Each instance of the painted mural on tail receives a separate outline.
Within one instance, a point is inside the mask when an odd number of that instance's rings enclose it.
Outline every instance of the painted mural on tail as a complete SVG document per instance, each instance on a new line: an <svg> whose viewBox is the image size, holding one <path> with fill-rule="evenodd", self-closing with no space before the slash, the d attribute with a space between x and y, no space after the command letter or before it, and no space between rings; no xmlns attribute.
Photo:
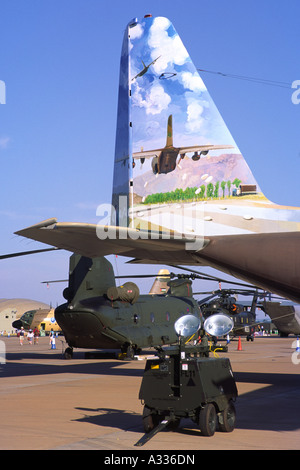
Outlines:
<svg viewBox="0 0 300 470"><path fill-rule="evenodd" d="M261 227L251 227L249 222L253 217L274 219L274 212L268 216L269 209L275 207L264 195L210 95L192 60L170 20L166 18L148 16L139 21L134 21L127 26L122 47L113 193L113 204L116 209L115 224L167 232L196 233L202 235L260 232ZM122 205L118 204L122 195Z"/></svg>

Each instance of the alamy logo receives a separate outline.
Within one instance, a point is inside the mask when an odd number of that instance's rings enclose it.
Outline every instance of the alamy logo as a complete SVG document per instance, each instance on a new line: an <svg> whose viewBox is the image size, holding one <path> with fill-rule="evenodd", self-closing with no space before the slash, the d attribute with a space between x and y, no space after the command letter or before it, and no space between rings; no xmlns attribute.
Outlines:
<svg viewBox="0 0 300 470"><path fill-rule="evenodd" d="M97 207L96 214L102 220L97 224L96 231L97 237L101 240L109 239L112 240L123 240L127 239L136 240L140 239L147 240L163 239L168 240L172 239L177 240L185 239L185 249L195 251L201 250L204 246L204 205L186 206L174 208L173 210L164 210L163 205L159 208L150 206L147 210L135 212L129 205L127 196L122 196L119 196L119 202L117 208L109 204L102 204ZM140 228L135 228L135 221L137 221Z"/></svg>
<svg viewBox="0 0 300 470"><path fill-rule="evenodd" d="M0 340L0 364L6 364L6 347L5 342Z"/></svg>
<svg viewBox="0 0 300 470"><path fill-rule="evenodd" d="M292 93L292 95L291 99L293 104L299 104L300 102L300 80L294 80L292 84L292 88L293 88L297 89Z"/></svg>
<svg viewBox="0 0 300 470"><path fill-rule="evenodd" d="M300 344L299 339L297 336L297 340L293 341L292 346L293 350L294 348L295 350L292 354L292 360L293 364L298 365L300 364Z"/></svg>
<svg viewBox="0 0 300 470"><path fill-rule="evenodd" d="M6 104L6 86L4 81L0 80L0 104Z"/></svg>

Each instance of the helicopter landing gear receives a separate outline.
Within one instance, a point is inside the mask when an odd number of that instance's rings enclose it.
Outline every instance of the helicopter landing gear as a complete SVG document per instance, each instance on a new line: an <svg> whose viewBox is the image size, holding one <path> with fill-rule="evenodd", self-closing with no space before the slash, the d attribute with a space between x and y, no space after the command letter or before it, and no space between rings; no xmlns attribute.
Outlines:
<svg viewBox="0 0 300 470"><path fill-rule="evenodd" d="M127 347L126 354L126 359L128 359L133 360L134 356L134 349L132 345L130 345Z"/></svg>
<svg viewBox="0 0 300 470"><path fill-rule="evenodd" d="M135 355L140 354L141 351L142 350L135 345L134 345L127 343L126 343L121 347L121 351L124 356L124 360L125 359L133 360Z"/></svg>
<svg viewBox="0 0 300 470"><path fill-rule="evenodd" d="M67 359L72 359L73 357L73 348L69 347L67 347L64 352L64 358Z"/></svg>

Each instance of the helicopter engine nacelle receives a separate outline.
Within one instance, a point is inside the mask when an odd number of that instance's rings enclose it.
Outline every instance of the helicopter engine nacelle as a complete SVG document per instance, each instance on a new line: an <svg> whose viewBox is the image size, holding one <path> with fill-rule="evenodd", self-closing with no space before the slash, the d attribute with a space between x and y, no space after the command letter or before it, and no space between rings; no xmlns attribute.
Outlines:
<svg viewBox="0 0 300 470"><path fill-rule="evenodd" d="M117 286L110 287L107 291L107 296L110 300L114 301L119 300L132 303L132 304L135 303L138 298L140 293L139 290L138 286L134 283L130 282L125 282L122 286L116 287Z"/></svg>
<svg viewBox="0 0 300 470"><path fill-rule="evenodd" d="M182 278L184 279L177 279L169 281L167 285L170 287L170 295L172 295L180 297L192 297L193 294L192 289L192 281L188 279Z"/></svg>

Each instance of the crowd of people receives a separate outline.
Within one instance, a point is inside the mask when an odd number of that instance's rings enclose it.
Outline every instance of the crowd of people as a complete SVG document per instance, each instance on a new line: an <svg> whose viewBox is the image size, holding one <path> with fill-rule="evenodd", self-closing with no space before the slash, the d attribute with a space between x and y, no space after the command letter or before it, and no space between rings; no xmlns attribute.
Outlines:
<svg viewBox="0 0 300 470"><path fill-rule="evenodd" d="M17 334L19 337L20 344L21 346L25 343L24 342L25 337L27 337L28 343L31 344L38 344L38 340L40 335L38 328L31 329L30 328L26 334L26 332L22 326L21 328Z"/></svg>

